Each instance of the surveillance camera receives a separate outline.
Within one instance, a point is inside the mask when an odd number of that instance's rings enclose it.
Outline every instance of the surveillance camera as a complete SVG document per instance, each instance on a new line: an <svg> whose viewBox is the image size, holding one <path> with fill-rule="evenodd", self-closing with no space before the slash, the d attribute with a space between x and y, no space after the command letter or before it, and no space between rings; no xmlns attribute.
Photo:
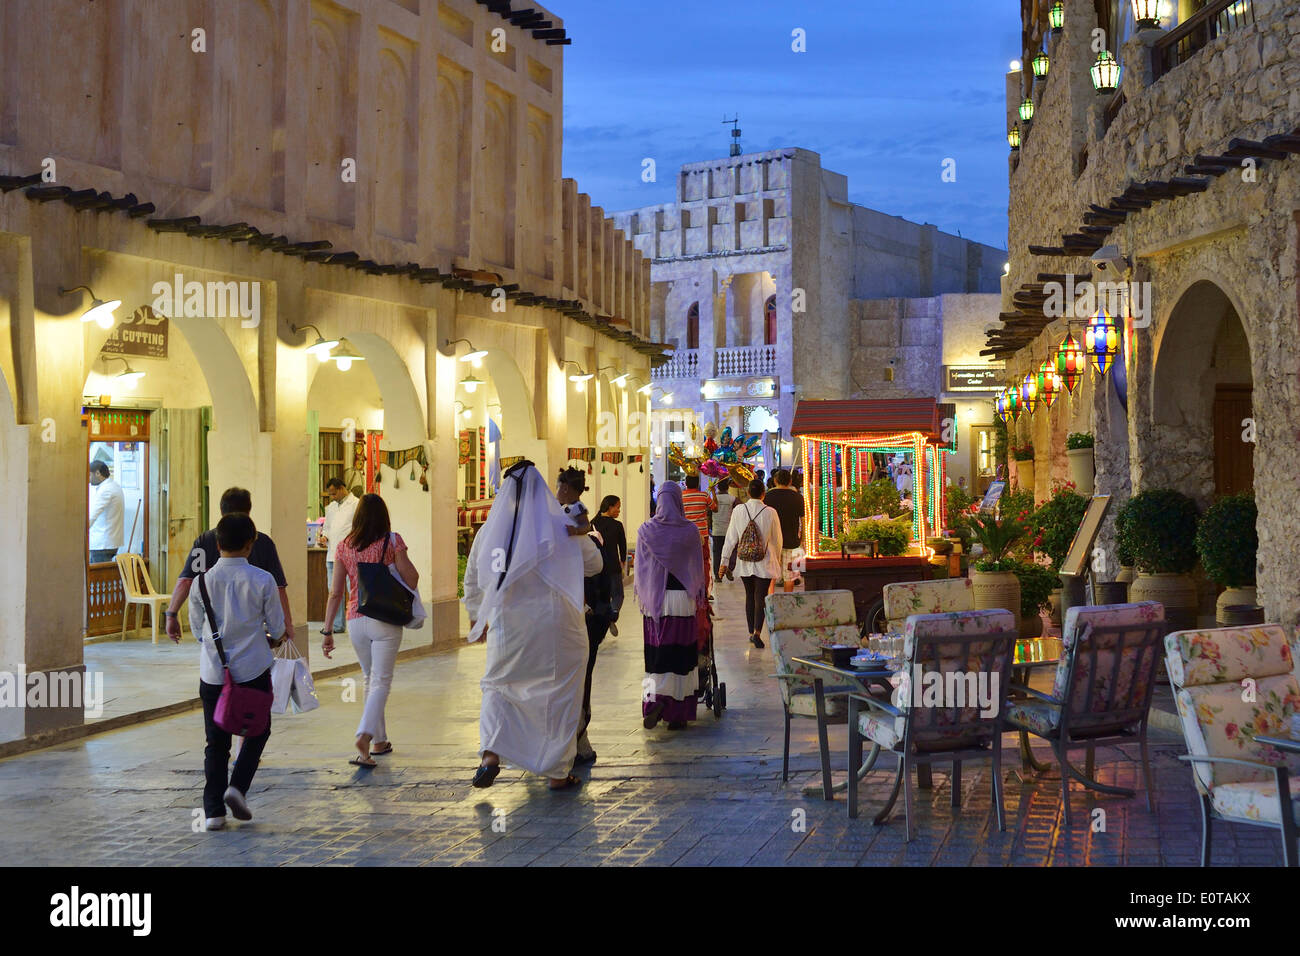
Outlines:
<svg viewBox="0 0 1300 956"><path fill-rule="evenodd" d="M1109 270L1117 274L1121 274L1131 268L1131 263L1128 257L1122 255L1117 245L1112 244L1103 247L1091 256L1091 262L1100 272Z"/></svg>

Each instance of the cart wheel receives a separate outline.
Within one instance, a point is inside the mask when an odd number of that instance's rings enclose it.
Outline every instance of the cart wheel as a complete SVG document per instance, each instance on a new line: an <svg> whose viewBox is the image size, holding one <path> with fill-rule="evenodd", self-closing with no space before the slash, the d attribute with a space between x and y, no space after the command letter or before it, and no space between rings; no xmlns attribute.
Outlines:
<svg viewBox="0 0 1300 956"><path fill-rule="evenodd" d="M722 709L726 709L726 687L725 683L718 684L717 697Z"/></svg>
<svg viewBox="0 0 1300 956"><path fill-rule="evenodd" d="M722 709L723 709L720 697L715 695L712 708L715 719L721 718Z"/></svg>
<svg viewBox="0 0 1300 956"><path fill-rule="evenodd" d="M887 631L888 625L884 610L883 597L871 605L864 618L860 633L864 639L871 633L883 633Z"/></svg>

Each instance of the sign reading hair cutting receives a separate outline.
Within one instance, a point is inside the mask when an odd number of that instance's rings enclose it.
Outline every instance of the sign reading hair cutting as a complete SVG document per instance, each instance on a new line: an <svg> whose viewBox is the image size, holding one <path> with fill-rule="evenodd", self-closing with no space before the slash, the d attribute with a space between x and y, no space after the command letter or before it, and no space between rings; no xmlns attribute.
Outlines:
<svg viewBox="0 0 1300 956"><path fill-rule="evenodd" d="M129 319L115 326L101 350L103 354L126 355L164 359L168 357L169 322L166 317L157 313L149 305L143 305L136 310Z"/></svg>

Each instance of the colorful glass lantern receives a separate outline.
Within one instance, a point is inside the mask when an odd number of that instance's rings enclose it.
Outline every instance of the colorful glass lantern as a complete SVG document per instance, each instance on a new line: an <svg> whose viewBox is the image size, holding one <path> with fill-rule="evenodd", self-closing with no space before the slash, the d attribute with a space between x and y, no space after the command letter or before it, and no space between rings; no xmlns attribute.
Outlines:
<svg viewBox="0 0 1300 956"><path fill-rule="evenodd" d="M1050 408L1063 387L1061 379L1050 359L1042 362L1036 374L1036 381L1039 400L1043 403L1045 407Z"/></svg>
<svg viewBox="0 0 1300 956"><path fill-rule="evenodd" d="M1050 61L1046 52L1039 52L1031 61L1032 72L1036 79L1042 79L1046 77L1049 71Z"/></svg>
<svg viewBox="0 0 1300 956"><path fill-rule="evenodd" d="M1025 377L1020 386L1021 406L1031 414L1035 412L1038 402L1038 395L1037 382L1034 374L1031 370Z"/></svg>
<svg viewBox="0 0 1300 956"><path fill-rule="evenodd" d="M1093 366L1099 374L1105 375L1120 347L1120 329L1115 320L1105 311L1104 307L1099 307L1096 315L1092 317L1086 329L1084 346Z"/></svg>
<svg viewBox="0 0 1300 956"><path fill-rule="evenodd" d="M1017 421L1022 409L1022 405L1020 391L1015 385L1009 385L1004 392L1005 396L1007 412L1010 416L1013 423Z"/></svg>
<svg viewBox="0 0 1300 956"><path fill-rule="evenodd" d="M1083 350L1078 341L1073 335L1068 334L1058 347L1055 361L1057 373L1067 392L1072 394L1084 369L1086 360Z"/></svg>
<svg viewBox="0 0 1300 956"><path fill-rule="evenodd" d="M1013 151L1020 149L1021 143L1021 130L1017 123L1009 132L1007 138L1010 146Z"/></svg>
<svg viewBox="0 0 1300 956"><path fill-rule="evenodd" d="M1137 29L1139 30L1159 28L1161 16L1160 7L1163 0L1132 0L1133 11Z"/></svg>
<svg viewBox="0 0 1300 956"><path fill-rule="evenodd" d="M1055 1L1049 11L1049 23L1053 33L1059 33L1063 29L1064 11L1064 3L1060 0Z"/></svg>
<svg viewBox="0 0 1300 956"><path fill-rule="evenodd" d="M1098 94L1112 93L1118 88L1122 74L1122 68L1114 56L1108 51L1103 50L1098 55L1096 61L1090 70L1093 85Z"/></svg>
<svg viewBox="0 0 1300 956"><path fill-rule="evenodd" d="M1035 110L1034 104L1032 98L1027 98L1022 101L1019 107L1018 111L1021 121L1027 124L1032 122Z"/></svg>
<svg viewBox="0 0 1300 956"><path fill-rule="evenodd" d="M1008 414L1006 398L1005 392L999 392L996 397L994 402L995 412L999 420L1005 422Z"/></svg>

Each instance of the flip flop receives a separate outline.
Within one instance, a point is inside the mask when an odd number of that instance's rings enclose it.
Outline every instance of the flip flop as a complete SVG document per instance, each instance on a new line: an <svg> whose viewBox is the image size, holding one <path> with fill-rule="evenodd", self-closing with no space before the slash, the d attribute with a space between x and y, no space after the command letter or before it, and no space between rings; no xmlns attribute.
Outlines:
<svg viewBox="0 0 1300 956"><path fill-rule="evenodd" d="M570 773L560 786L553 786L548 783L548 789L554 792L566 790L581 786L582 780Z"/></svg>
<svg viewBox="0 0 1300 956"><path fill-rule="evenodd" d="M378 765L372 760L369 762L364 762L360 755L359 755L349 760L349 764L363 768L372 769Z"/></svg>
<svg viewBox="0 0 1300 956"><path fill-rule="evenodd" d="M391 744L384 750L370 750L370 756L372 757L389 754L393 753L393 748Z"/></svg>
<svg viewBox="0 0 1300 956"><path fill-rule="evenodd" d="M486 788L491 786L501 769L499 764L493 765L480 765L475 774L472 781L472 786L478 788Z"/></svg>

